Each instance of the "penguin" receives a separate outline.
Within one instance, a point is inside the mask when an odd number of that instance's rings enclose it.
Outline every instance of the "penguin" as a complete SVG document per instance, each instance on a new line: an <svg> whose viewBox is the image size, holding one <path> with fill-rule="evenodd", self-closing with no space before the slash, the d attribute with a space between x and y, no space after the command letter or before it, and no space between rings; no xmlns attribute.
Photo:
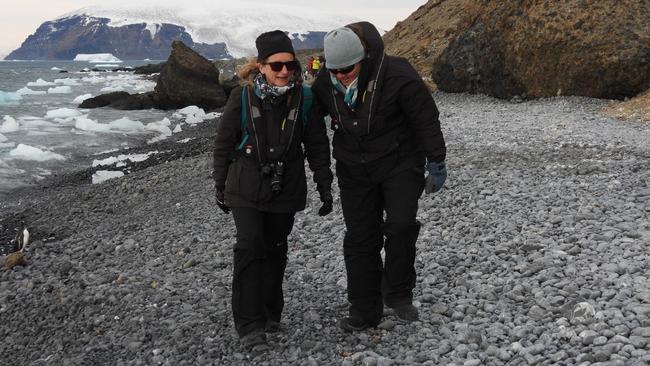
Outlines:
<svg viewBox="0 0 650 366"><path fill-rule="evenodd" d="M26 226L23 226L22 230L18 230L18 232L16 235L15 239L13 240L14 244L14 252L23 252L29 241L30 234Z"/></svg>

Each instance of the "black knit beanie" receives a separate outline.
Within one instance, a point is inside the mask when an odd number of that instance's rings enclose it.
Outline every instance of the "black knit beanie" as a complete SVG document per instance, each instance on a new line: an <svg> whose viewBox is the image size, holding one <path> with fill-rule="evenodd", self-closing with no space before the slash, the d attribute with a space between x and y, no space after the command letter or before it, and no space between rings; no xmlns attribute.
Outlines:
<svg viewBox="0 0 650 366"><path fill-rule="evenodd" d="M264 60L270 56L277 53L284 52L295 54L291 41L285 33L279 30L269 31L258 36L255 42L258 53L257 59L260 61Z"/></svg>

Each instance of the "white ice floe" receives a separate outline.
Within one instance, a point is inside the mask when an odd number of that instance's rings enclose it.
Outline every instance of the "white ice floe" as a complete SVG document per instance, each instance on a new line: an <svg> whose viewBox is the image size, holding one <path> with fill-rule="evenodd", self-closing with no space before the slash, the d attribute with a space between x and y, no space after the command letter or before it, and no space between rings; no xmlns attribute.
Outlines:
<svg viewBox="0 0 650 366"><path fill-rule="evenodd" d="M120 86L115 87L113 86L109 86L101 89L100 90L101 92L108 93L115 92L124 91L126 90L122 87Z"/></svg>
<svg viewBox="0 0 650 366"><path fill-rule="evenodd" d="M72 102L73 103L77 103L79 104L90 98L92 98L92 94L84 94L76 97Z"/></svg>
<svg viewBox="0 0 650 366"><path fill-rule="evenodd" d="M59 84L72 86L76 86L80 85L79 80L77 79L69 78L65 78L63 79L56 79L55 78L54 83Z"/></svg>
<svg viewBox="0 0 650 366"><path fill-rule="evenodd" d="M4 142L8 141L8 138L2 134L0 132L0 143L4 143Z"/></svg>
<svg viewBox="0 0 650 366"><path fill-rule="evenodd" d="M92 176L92 184L98 184L110 179L117 178L124 176L124 173L121 171L117 171L99 170L101 171L96 171Z"/></svg>
<svg viewBox="0 0 650 366"><path fill-rule="evenodd" d="M156 142L167 138L172 135L172 130L168 127L172 124L168 118L164 118L163 120L155 122L148 123L145 127L145 131L152 131L160 133L158 136L148 141L150 143Z"/></svg>
<svg viewBox="0 0 650 366"><path fill-rule="evenodd" d="M59 154L28 145L20 144L9 152L9 156L15 159L35 161L62 160L66 158Z"/></svg>
<svg viewBox="0 0 650 366"><path fill-rule="evenodd" d="M77 54L73 61L86 61L90 63L121 63L122 61L113 55L109 53L99 53L95 54Z"/></svg>
<svg viewBox="0 0 650 366"><path fill-rule="evenodd" d="M37 86L52 86L56 85L55 83L47 81L41 78L40 78L35 82L28 82L27 85L28 87Z"/></svg>
<svg viewBox="0 0 650 366"><path fill-rule="evenodd" d="M60 109L49 110L46 114L44 118L49 119L61 118L65 119L73 117L81 116L82 114L79 110L70 108L58 108Z"/></svg>
<svg viewBox="0 0 650 366"><path fill-rule="evenodd" d="M106 124L101 124L96 121L86 117L82 116L83 117L75 117L75 128L81 130L85 131L102 132L106 132L110 131L110 126Z"/></svg>
<svg viewBox="0 0 650 366"><path fill-rule="evenodd" d="M72 90L70 86L60 86L56 87L48 88L48 94L68 94L72 92Z"/></svg>
<svg viewBox="0 0 650 366"><path fill-rule="evenodd" d="M2 125L0 125L0 133L9 133L19 131L20 127L19 123L12 117L8 115L5 115L4 118Z"/></svg>
<svg viewBox="0 0 650 366"><path fill-rule="evenodd" d="M7 105L17 105L22 100L22 96L20 94L11 92L5 92L0 90L0 106Z"/></svg>
<svg viewBox="0 0 650 366"><path fill-rule="evenodd" d="M95 76L91 75L92 76L84 77L81 80L88 83L95 84L102 83L106 81L106 78L104 77Z"/></svg>
<svg viewBox="0 0 650 366"><path fill-rule="evenodd" d="M143 123L139 121L134 121L126 117L125 117L109 122L109 125L112 130L119 130L127 132L132 131L143 131L144 127Z"/></svg>
<svg viewBox="0 0 650 366"><path fill-rule="evenodd" d="M205 111L197 106L193 105L177 110L172 116L179 119L183 119L186 123L191 124L196 124L204 121L206 117Z"/></svg>
<svg viewBox="0 0 650 366"><path fill-rule="evenodd" d="M16 91L17 94L22 95L43 95L48 93L45 91L36 91L31 89L27 87L24 87Z"/></svg>
<svg viewBox="0 0 650 366"><path fill-rule="evenodd" d="M95 159L92 164L92 167L112 165L112 164L116 164L116 167L126 166L126 161L137 162L145 161L152 155L158 153L158 151L151 151L145 154L130 154L128 155L122 154L104 159L99 160Z"/></svg>
<svg viewBox="0 0 650 366"><path fill-rule="evenodd" d="M116 68L120 66L116 64L115 64L96 64L95 67L110 68Z"/></svg>

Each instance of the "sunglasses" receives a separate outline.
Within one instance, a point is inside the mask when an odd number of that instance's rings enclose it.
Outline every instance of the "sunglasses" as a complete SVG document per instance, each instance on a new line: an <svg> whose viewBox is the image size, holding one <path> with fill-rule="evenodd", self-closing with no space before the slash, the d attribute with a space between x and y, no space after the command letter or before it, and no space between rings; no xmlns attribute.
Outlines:
<svg viewBox="0 0 650 366"><path fill-rule="evenodd" d="M335 69L327 69L333 74L344 74L344 75L349 73L354 69L355 65L355 64L352 65L347 67Z"/></svg>
<svg viewBox="0 0 650 366"><path fill-rule="evenodd" d="M277 72L278 72L282 71L283 67L286 67L287 71L292 71L297 69L299 65L297 61L293 60L293 61L284 62L276 61L278 62L273 62L263 63L269 65L272 71Z"/></svg>

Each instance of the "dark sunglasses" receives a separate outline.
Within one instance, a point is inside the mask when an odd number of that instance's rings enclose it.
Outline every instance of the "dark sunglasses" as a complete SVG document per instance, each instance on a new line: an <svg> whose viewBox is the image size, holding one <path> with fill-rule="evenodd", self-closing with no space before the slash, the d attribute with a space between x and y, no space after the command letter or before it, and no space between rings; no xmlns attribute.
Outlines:
<svg viewBox="0 0 650 366"><path fill-rule="evenodd" d="M347 67L335 69L327 69L333 74L344 74L344 75L349 73L354 69L355 65L355 64L352 65Z"/></svg>
<svg viewBox="0 0 650 366"><path fill-rule="evenodd" d="M263 63L269 65L274 72L278 72L282 71L283 67L287 67L287 71L292 71L297 69L298 67L298 62L294 60L293 61L283 62L273 62Z"/></svg>

